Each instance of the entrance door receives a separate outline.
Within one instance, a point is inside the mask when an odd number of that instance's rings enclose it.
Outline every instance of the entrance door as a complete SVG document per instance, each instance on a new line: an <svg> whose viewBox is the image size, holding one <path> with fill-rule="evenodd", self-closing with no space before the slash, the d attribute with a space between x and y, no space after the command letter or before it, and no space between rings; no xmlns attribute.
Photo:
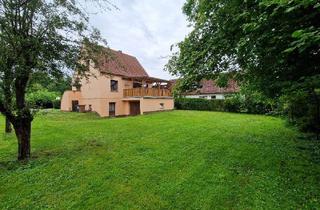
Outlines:
<svg viewBox="0 0 320 210"><path fill-rule="evenodd" d="M130 115L140 115L140 102L138 101L136 102L130 102Z"/></svg>
<svg viewBox="0 0 320 210"><path fill-rule="evenodd" d="M79 110L79 101L77 100L72 100L72 111L74 112L78 112Z"/></svg>
<svg viewBox="0 0 320 210"><path fill-rule="evenodd" d="M114 117L115 115L115 107L116 103L112 102L110 102L109 105L109 115L110 117Z"/></svg>

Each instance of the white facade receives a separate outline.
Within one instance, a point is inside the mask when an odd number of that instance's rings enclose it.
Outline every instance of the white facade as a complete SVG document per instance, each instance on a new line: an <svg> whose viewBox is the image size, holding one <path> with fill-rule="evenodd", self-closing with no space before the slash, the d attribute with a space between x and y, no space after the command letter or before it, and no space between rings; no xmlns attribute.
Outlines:
<svg viewBox="0 0 320 210"><path fill-rule="evenodd" d="M200 95L187 95L184 97L189 98L196 98L211 99L218 99L222 100L225 99L225 95L223 94L202 94Z"/></svg>

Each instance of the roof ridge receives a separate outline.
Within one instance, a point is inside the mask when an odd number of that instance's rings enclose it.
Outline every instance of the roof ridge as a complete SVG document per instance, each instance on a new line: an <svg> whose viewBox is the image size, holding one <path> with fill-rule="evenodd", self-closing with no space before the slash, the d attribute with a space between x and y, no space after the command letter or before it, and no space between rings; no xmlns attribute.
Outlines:
<svg viewBox="0 0 320 210"><path fill-rule="evenodd" d="M113 56L114 58L110 60L108 59L103 59L103 55L100 57L104 60L99 64L99 70L102 72L106 72L106 69L108 69L110 74L128 76L128 77L137 76L149 76L145 69L144 68L136 57L128 54L121 51L112 49L111 48L103 47L110 52L112 58Z"/></svg>

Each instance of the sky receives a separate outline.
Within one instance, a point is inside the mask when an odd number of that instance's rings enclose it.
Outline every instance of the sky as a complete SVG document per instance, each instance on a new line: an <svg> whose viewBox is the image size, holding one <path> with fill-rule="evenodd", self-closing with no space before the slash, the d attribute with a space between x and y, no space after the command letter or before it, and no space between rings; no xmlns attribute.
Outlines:
<svg viewBox="0 0 320 210"><path fill-rule="evenodd" d="M188 26L186 18L181 9L185 0L109 0L119 9L113 8L109 11L105 11L93 14L90 14L90 24L100 30L102 37L106 39L110 48L135 56L146 70L150 76L166 79L171 79L175 77L163 70L168 60L168 56L171 55L170 46L183 40L184 38L191 30Z"/></svg>

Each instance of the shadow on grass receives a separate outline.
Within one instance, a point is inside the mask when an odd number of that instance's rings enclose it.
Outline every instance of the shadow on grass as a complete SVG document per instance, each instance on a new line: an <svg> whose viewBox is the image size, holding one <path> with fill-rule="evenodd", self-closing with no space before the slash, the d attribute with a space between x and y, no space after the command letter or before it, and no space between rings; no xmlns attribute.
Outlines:
<svg viewBox="0 0 320 210"><path fill-rule="evenodd" d="M310 161L311 161L316 164L320 165L320 141L318 140L316 140L315 136L312 134L302 134L298 136L297 140L298 146L297 144L297 149L300 151L306 151L309 157L310 157ZM303 145L302 143L303 141Z"/></svg>
<svg viewBox="0 0 320 210"><path fill-rule="evenodd" d="M10 160L0 161L0 170L9 171L21 170L28 169L41 166L41 165L46 164L52 160L57 158L70 159L76 158L80 155L89 154L87 153L97 154L97 155L101 154L100 150L107 151L108 147L103 142L93 139L81 143L77 145L70 143L70 145L66 145L53 149L46 148L38 149L32 152L31 157L28 161L20 161L11 159L14 156L10 156Z"/></svg>
<svg viewBox="0 0 320 210"><path fill-rule="evenodd" d="M0 172L1 170L10 171L14 171L18 169L22 169L26 168L26 166L30 163L26 161L10 160L8 161L1 161L0 164Z"/></svg>

